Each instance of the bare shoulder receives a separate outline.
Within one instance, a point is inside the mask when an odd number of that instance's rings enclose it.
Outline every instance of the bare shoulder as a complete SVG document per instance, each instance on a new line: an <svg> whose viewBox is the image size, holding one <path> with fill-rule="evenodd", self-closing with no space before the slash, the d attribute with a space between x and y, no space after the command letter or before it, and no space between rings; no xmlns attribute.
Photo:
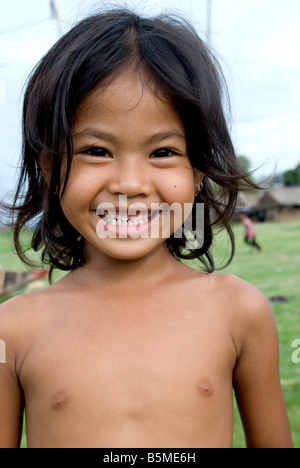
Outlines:
<svg viewBox="0 0 300 468"><path fill-rule="evenodd" d="M276 323L270 303L261 291L251 284L233 275L215 275L214 281L215 283L215 295L222 301L224 313L229 315L232 325L233 335L238 349L241 353L249 341L258 343L262 340L271 340L274 344L278 341Z"/></svg>
<svg viewBox="0 0 300 468"><path fill-rule="evenodd" d="M28 301L24 299L24 296L16 296L3 303L0 307L0 335L5 332L9 333L9 330L14 330L14 331L18 328L22 328L22 311L25 309L30 307L28 303L28 307L26 305Z"/></svg>
<svg viewBox="0 0 300 468"><path fill-rule="evenodd" d="M230 307L230 309L234 315L238 315L246 320L252 320L256 321L258 315L261 317L270 315L273 315L269 302L262 292L257 288L251 284L233 275L229 275L213 274L211 280L211 287L216 297L223 302L224 306Z"/></svg>
<svg viewBox="0 0 300 468"><path fill-rule="evenodd" d="M33 295L27 294L29 295L24 295L16 296L3 303L0 307L0 338L9 340L10 345L21 343L20 342L21 335L24 335L34 321L35 308L34 305Z"/></svg>
<svg viewBox="0 0 300 468"><path fill-rule="evenodd" d="M214 303L215 307L221 306L224 314L232 314L236 319L236 315L245 320L252 320L256 321L258 314L261 319L265 316L273 315L269 302L261 291L251 284L234 275L214 273L205 273L193 270L189 266L190 273L186 275L187 281L186 286L187 288L189 283L194 291L195 297L199 294L202 298L206 297ZM182 282L183 276L180 277Z"/></svg>
<svg viewBox="0 0 300 468"><path fill-rule="evenodd" d="M38 292L20 295L14 297L1 304L0 309L0 323L10 323L12 324L16 322L22 324L23 320L28 321L32 315L36 314L39 310L38 306L42 299L43 291Z"/></svg>
<svg viewBox="0 0 300 468"><path fill-rule="evenodd" d="M23 296L17 296L0 305L0 338L5 345L6 363L5 370L13 375L17 375L16 365L17 357L27 349L25 342L27 342L26 336L29 329L28 323L25 318L23 311L27 309L29 311L30 307L29 305Z"/></svg>
<svg viewBox="0 0 300 468"><path fill-rule="evenodd" d="M48 309L51 302L51 298L61 294L65 294L69 291L64 285L66 281L64 277L60 281L37 292L19 295L12 298L0 305L0 319L1 323L6 321L11 322L17 321L26 322L35 321L38 315L44 315Z"/></svg>
<svg viewBox="0 0 300 468"><path fill-rule="evenodd" d="M236 347L238 356L250 340L254 341L258 343L265 333L274 343L277 339L277 330L272 309L267 299L259 289L245 281L233 275L219 274L214 273L203 276L199 276L198 283L203 285L199 290L199 298L203 304L204 296L212 309L217 320L225 321L229 328Z"/></svg>
<svg viewBox="0 0 300 468"><path fill-rule="evenodd" d="M45 317L49 308L49 291L51 287L44 290L34 293L19 295L12 298L0 305L0 339L4 339L7 338L11 344L15 343L17 347L23 341L25 337L36 331L43 321L43 317Z"/></svg>
<svg viewBox="0 0 300 468"><path fill-rule="evenodd" d="M17 374L26 355L32 344L43 330L47 330L49 319L53 310L57 309L53 304L52 298L57 288L52 286L41 291L33 293L16 296L1 304L0 309L0 340L5 343L7 356Z"/></svg>

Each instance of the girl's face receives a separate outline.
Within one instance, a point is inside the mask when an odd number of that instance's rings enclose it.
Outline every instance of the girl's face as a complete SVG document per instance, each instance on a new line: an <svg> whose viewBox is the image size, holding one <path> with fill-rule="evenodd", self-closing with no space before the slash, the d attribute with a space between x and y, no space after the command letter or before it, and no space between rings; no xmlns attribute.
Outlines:
<svg viewBox="0 0 300 468"><path fill-rule="evenodd" d="M99 88L91 92L78 109L73 130L74 156L67 185L61 203L66 218L85 239L85 252L87 261L100 255L125 260L142 258L158 248L164 248L164 241L181 226L191 211L195 195L195 184L202 179L202 175L194 171L189 159L184 125L178 113L172 104L162 97L157 97L134 73L126 71L105 88Z"/></svg>

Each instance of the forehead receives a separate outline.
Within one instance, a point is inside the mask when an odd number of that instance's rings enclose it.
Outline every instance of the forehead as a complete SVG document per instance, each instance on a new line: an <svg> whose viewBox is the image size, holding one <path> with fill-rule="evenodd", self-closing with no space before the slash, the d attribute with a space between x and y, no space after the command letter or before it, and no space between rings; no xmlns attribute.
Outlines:
<svg viewBox="0 0 300 468"><path fill-rule="evenodd" d="M129 70L124 72L107 84L103 84L91 91L81 104L77 110L74 128L82 127L88 121L97 121L99 124L109 120L116 123L121 120L128 119L126 122L130 123L131 119L140 120L153 124L175 125L183 130L183 122L178 112L173 104L157 87L154 82L148 79L144 76Z"/></svg>

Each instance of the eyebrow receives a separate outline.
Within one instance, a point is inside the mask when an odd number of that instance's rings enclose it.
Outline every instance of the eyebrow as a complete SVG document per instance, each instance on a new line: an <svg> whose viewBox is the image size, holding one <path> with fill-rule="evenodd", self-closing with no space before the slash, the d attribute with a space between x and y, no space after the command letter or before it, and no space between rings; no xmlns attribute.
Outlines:
<svg viewBox="0 0 300 468"><path fill-rule="evenodd" d="M183 134L176 131L171 131L169 132L160 132L156 134L155 134L147 139L147 143L152 144L150 143L155 143L159 142L172 138L180 138L184 140L186 140L186 136Z"/></svg>
<svg viewBox="0 0 300 468"><path fill-rule="evenodd" d="M111 133L92 128L87 128L82 131L75 133L72 138L89 137L94 137L98 139L112 143L116 142L117 138ZM186 140L186 136L182 133L177 131L168 131L164 132L159 132L149 137L146 141L147 144L151 144L161 142L168 139L173 138L178 138Z"/></svg>
<svg viewBox="0 0 300 468"><path fill-rule="evenodd" d="M82 131L78 132L73 135L73 138L86 137L93 137L106 141L113 142L115 141L115 137L110 133L91 128L87 128Z"/></svg>

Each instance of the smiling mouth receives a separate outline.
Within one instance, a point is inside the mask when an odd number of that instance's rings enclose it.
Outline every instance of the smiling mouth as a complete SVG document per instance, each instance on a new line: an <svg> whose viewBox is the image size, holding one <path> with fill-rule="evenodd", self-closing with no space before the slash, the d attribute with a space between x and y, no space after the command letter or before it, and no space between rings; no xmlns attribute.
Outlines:
<svg viewBox="0 0 300 468"><path fill-rule="evenodd" d="M105 222L113 226L142 226L148 224L160 211L154 211L149 216L149 213L145 214L140 214L132 216L121 215L115 214L117 213L112 214L106 211L103 214L96 212L99 217Z"/></svg>
<svg viewBox="0 0 300 468"><path fill-rule="evenodd" d="M94 213L98 220L97 233L102 235L98 237L107 237L106 233L111 233L113 237L121 237L125 238L130 237L135 238L151 229L151 228L160 218L162 211L158 210L149 212L136 214L131 216L114 212L109 212L109 210L95 210Z"/></svg>

